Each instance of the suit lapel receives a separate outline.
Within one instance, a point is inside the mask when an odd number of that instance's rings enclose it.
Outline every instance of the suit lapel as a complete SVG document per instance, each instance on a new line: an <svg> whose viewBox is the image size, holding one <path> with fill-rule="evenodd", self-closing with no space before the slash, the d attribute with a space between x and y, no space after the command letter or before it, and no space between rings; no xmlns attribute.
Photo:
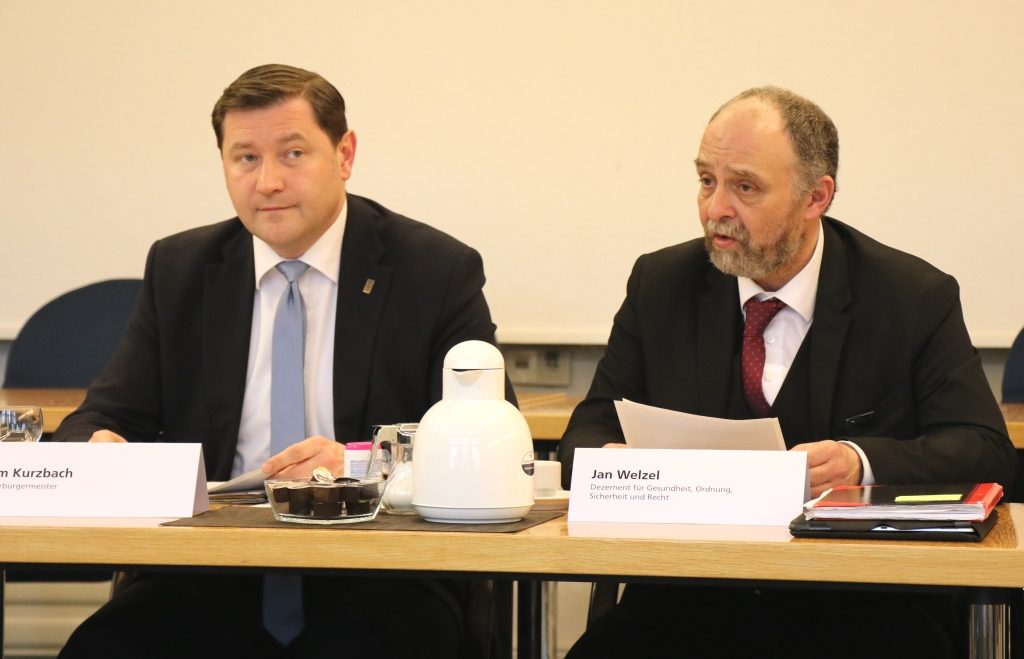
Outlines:
<svg viewBox="0 0 1024 659"><path fill-rule="evenodd" d="M203 438L211 472L230 470L234 457L243 402L251 331L253 300L255 288L252 237L247 231L239 231L223 248L224 261L207 265L204 275L202 331L203 339L202 367L209 407L210 437Z"/></svg>
<svg viewBox="0 0 1024 659"><path fill-rule="evenodd" d="M337 313L335 334L333 384L335 430L338 441L349 439L362 428L362 420L369 384L374 346L392 275L392 268L380 264L386 250L378 231L378 223L375 212L363 199L351 195L346 199L349 206L341 254L337 300Z"/></svg>
<svg viewBox="0 0 1024 659"><path fill-rule="evenodd" d="M699 408L701 415L728 418L728 405L737 333L739 306L737 278L725 275L709 266L708 287L700 296L697 309L698 336L697 377L700 383Z"/></svg>
<svg viewBox="0 0 1024 659"><path fill-rule="evenodd" d="M814 318L810 334L810 381L812 436L818 439L830 438L830 420L842 353L850 318L846 311L852 299L846 256L840 238L823 217L824 241L824 250L815 305Z"/></svg>

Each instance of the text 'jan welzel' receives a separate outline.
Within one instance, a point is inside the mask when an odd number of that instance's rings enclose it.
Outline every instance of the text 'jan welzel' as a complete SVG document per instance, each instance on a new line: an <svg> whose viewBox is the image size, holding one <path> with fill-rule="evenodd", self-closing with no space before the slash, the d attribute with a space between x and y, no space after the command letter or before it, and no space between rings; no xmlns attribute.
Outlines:
<svg viewBox="0 0 1024 659"><path fill-rule="evenodd" d="M613 499L617 500L638 499L657 501L671 501L673 495L698 495L703 494L732 495L732 487L721 487L705 484L673 484L647 483L639 481L661 481L661 470L652 471L620 469L615 471L594 471L590 479L610 482L591 482L589 498L598 500Z"/></svg>

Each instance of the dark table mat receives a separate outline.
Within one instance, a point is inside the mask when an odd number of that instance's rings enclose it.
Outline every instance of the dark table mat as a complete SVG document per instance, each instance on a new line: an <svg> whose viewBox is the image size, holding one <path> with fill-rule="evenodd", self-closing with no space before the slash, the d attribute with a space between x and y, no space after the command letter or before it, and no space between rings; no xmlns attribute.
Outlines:
<svg viewBox="0 0 1024 659"><path fill-rule="evenodd" d="M518 522L489 524L462 524L429 522L416 515L402 516L392 515L382 512L372 521L346 524L321 525L280 522L275 520L269 507L237 506L226 506L219 509L208 511L197 516L163 523L161 526L195 527L270 528L352 530L422 531L493 533L513 533L532 527L564 515L565 511L552 511L532 512Z"/></svg>

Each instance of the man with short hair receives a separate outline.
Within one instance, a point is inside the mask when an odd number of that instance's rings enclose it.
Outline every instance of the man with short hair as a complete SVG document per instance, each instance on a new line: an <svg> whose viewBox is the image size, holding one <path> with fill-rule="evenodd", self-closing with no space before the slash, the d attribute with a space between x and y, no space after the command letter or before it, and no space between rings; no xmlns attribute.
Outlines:
<svg viewBox="0 0 1024 659"><path fill-rule="evenodd" d="M996 482L1011 486L1017 457L965 326L955 280L919 259L881 244L825 214L835 194L839 140L834 124L817 105L785 89L765 87L748 90L723 105L707 124L695 162L699 181L698 208L705 237L645 255L637 261L587 398L576 408L558 450L568 486L576 447L625 447L612 401L624 399L705 416L735 419L777 416L789 449L807 451L812 495L842 484ZM959 604L943 597L778 588L721 588L630 585L620 604L580 640L568 657L627 657L641 638L645 657L769 656L773 657L956 656L966 627Z"/></svg>
<svg viewBox="0 0 1024 659"><path fill-rule="evenodd" d="M482 290L484 278L480 254L454 238L345 191L356 152L356 136L346 125L344 99L330 83L315 73L284 65L264 65L245 72L225 90L212 115L227 188L238 217L157 240L149 254L142 293L122 344L80 408L57 429L56 440L202 442L209 480L225 480L258 468L268 476L307 478L318 465L342 474L345 442L369 439L373 425L418 420L441 395L442 362L449 348L467 339L494 341L494 328ZM348 654L418 657L458 657L464 584L415 579L376 579L231 575L144 574L82 625L65 646L62 657L335 657ZM402 620L402 634L380 633L387 620ZM299 533L294 551L305 551ZM284 372L295 378L279 385Z"/></svg>

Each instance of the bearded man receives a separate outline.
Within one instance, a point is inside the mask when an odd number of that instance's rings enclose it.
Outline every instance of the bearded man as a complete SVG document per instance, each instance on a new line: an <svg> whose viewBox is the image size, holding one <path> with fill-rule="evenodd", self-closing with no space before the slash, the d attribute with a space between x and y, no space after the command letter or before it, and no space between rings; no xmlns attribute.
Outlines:
<svg viewBox="0 0 1024 659"><path fill-rule="evenodd" d="M1009 489L1017 460L1002 417L965 327L956 280L919 259L881 244L825 214L836 192L838 134L832 121L817 105L787 90L765 86L745 91L722 106L707 124L696 159L699 216L706 236L639 257L587 398L575 410L559 448L564 486L569 487L575 448L625 447L612 401L623 399L695 414L732 419L777 416L789 449L806 451L812 495L841 484L999 482ZM947 596L772 588L630 585L618 606L588 631L567 657L628 657L642 638L646 657L765 656L775 657L961 656L967 617L962 602Z"/></svg>

